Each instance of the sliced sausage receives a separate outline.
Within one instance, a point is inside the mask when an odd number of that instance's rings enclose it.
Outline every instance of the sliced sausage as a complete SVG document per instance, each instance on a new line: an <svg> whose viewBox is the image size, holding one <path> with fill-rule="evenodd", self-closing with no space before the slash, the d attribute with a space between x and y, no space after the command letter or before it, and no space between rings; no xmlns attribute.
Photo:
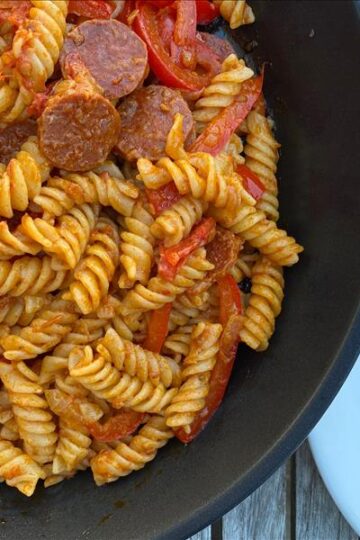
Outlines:
<svg viewBox="0 0 360 540"><path fill-rule="evenodd" d="M13 158L20 149L23 143L31 136L36 134L37 130L37 125L35 120L31 119L29 119L7 126L3 129L0 129L0 162L7 165L11 158Z"/></svg>
<svg viewBox="0 0 360 540"><path fill-rule="evenodd" d="M187 104L178 91L159 85L150 85L150 86L139 89L121 103L118 109L121 119L120 137L114 151L129 161L134 161L142 157L152 160L156 160L164 156L167 136L172 126L176 113L181 113L184 117L183 129L186 141L189 145L193 136L193 120L191 112Z"/></svg>
<svg viewBox="0 0 360 540"><path fill-rule="evenodd" d="M77 54L83 63L97 83L102 89L105 97L109 99L116 99L129 94L139 86L146 76L147 62L147 48L143 41L127 26L116 20L101 20L97 19L83 22L68 34L65 40L60 60L62 70L64 78L71 77L71 66L67 60Z"/></svg>
<svg viewBox="0 0 360 540"><path fill-rule="evenodd" d="M206 32L200 32L197 34L206 45L213 50L215 54L219 57L219 61L222 62L231 54L236 54L234 49L228 41L217 36Z"/></svg>
<svg viewBox="0 0 360 540"><path fill-rule="evenodd" d="M38 122L40 148L44 154L56 167L71 171L83 171L91 169L104 161L119 137L120 117L113 105L109 101L99 94L78 91L70 94L58 95L50 99Z"/></svg>

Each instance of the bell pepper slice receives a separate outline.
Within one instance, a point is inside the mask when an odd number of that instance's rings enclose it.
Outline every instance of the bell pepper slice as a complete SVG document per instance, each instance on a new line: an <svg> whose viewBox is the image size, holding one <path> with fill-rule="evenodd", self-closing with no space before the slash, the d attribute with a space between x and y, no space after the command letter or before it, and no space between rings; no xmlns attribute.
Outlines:
<svg viewBox="0 0 360 540"><path fill-rule="evenodd" d="M216 223L212 217L201 219L199 224L195 226L189 236L177 244L168 248L160 247L160 260L158 270L159 276L169 281L173 280L179 269L193 251L200 247L206 245L210 237L215 233Z"/></svg>
<svg viewBox="0 0 360 540"><path fill-rule="evenodd" d="M164 185L157 189L147 189L145 190L147 198L149 202L152 207L153 213L157 216L163 212L168 209L179 200L183 197L179 192L174 182L173 181L169 183Z"/></svg>
<svg viewBox="0 0 360 540"><path fill-rule="evenodd" d="M243 164L239 164L236 169L236 171L242 178L244 186L247 192L257 201L260 199L265 191L265 187L262 182L259 178L250 168Z"/></svg>
<svg viewBox="0 0 360 540"><path fill-rule="evenodd" d="M218 6L214 5L213 3L208 0L196 0L197 14L197 23L202 25L206 25L210 23L220 15L220 11Z"/></svg>
<svg viewBox="0 0 360 540"><path fill-rule="evenodd" d="M144 349L146 349L155 353L160 353L163 345L168 334L169 319L172 306L172 303L168 303L159 309L152 311L148 325L146 337L142 345Z"/></svg>
<svg viewBox="0 0 360 540"><path fill-rule="evenodd" d="M218 286L220 306L220 318L224 328L220 341L220 349L218 354L216 363L210 377L209 386L209 392L205 400L205 406L196 416L190 427L190 432L188 433L182 428L175 432L176 437L184 443L189 443L203 430L221 404L224 395L230 379L236 356L237 347L239 342L239 334L242 323L242 316L243 310L240 293L234 278L228 274L218 280Z"/></svg>
<svg viewBox="0 0 360 540"><path fill-rule="evenodd" d="M206 152L216 156L224 147L228 142L231 136L240 124L246 117L252 108L259 96L261 92L263 84L263 71L260 76L247 80L242 84L240 93L229 106L223 109L207 126L190 148L190 152Z"/></svg>
<svg viewBox="0 0 360 540"><path fill-rule="evenodd" d="M106 0L70 0L68 6L68 13L84 17L91 19L99 18L100 19L110 19L113 11L114 7L109 4Z"/></svg>
<svg viewBox="0 0 360 540"><path fill-rule="evenodd" d="M87 425L91 436L98 441L107 442L116 441L133 434L135 431L144 420L146 414L136 412L130 409L125 409L118 412L107 420L103 425L98 421Z"/></svg>
<svg viewBox="0 0 360 540"><path fill-rule="evenodd" d="M136 7L138 14L133 23L133 29L146 44L148 49L149 61L150 66L156 76L160 81L169 86L185 90L195 91L203 88L209 83L214 73L199 74L194 71L179 66L169 55L163 42L162 41L157 21L156 12L145 0L136 0Z"/></svg>

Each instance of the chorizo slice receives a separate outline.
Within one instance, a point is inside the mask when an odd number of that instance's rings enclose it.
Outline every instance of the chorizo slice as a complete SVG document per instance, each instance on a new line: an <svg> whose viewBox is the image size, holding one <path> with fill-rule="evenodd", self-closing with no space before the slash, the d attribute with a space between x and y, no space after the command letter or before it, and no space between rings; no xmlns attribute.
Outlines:
<svg viewBox="0 0 360 540"><path fill-rule="evenodd" d="M71 58L78 57L90 73L97 84L102 90L105 97L111 100L120 98L133 92L143 81L147 72L147 49L145 43L128 27L115 19L107 20L94 19L83 22L68 34L65 40L60 59L61 68L64 78L71 78L72 74Z"/></svg>
<svg viewBox="0 0 360 540"><path fill-rule="evenodd" d="M80 91L54 96L49 100L45 109L38 121L39 131L39 141L41 150L54 166L70 171L87 171L97 166L105 160L118 139L120 124L120 117L114 106L100 94Z"/></svg>
<svg viewBox="0 0 360 540"><path fill-rule="evenodd" d="M137 90L123 101L118 108L121 119L121 130L119 140L113 151L128 161L134 161L140 158L146 158L152 160L157 160L164 156L167 136L172 126L176 113L180 113L184 116L183 125L185 141L190 145L193 135L193 120L191 112L186 102L178 91L159 85L151 85Z"/></svg>
<svg viewBox="0 0 360 540"><path fill-rule="evenodd" d="M36 135L37 129L36 121L32 119L28 119L23 121L11 124L0 130L0 162L6 165L16 154L20 149L23 143L32 135Z"/></svg>

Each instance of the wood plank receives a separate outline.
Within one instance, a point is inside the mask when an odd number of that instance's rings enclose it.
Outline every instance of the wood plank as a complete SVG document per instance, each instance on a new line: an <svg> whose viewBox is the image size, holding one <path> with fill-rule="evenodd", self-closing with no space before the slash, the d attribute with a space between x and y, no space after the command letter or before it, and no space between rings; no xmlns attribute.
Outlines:
<svg viewBox="0 0 360 540"><path fill-rule="evenodd" d="M205 529L204 529L200 532L194 535L189 539L187 540L211 540L211 528L210 526Z"/></svg>
<svg viewBox="0 0 360 540"><path fill-rule="evenodd" d="M328 492L317 470L307 442L298 450L296 457L296 508L295 512L296 518L296 540L359 540L356 534L342 516Z"/></svg>
<svg viewBox="0 0 360 540"><path fill-rule="evenodd" d="M289 505L290 501L287 486L289 475L289 464L285 464L269 479L257 490L239 505L223 517L223 540L288 540L290 531L290 510Z"/></svg>

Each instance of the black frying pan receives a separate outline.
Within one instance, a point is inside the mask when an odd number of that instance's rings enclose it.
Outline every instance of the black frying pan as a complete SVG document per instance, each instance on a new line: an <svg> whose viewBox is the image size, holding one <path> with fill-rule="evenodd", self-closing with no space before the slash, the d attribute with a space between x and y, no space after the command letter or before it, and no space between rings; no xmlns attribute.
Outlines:
<svg viewBox="0 0 360 540"><path fill-rule="evenodd" d="M348 374L359 348L360 222L359 57L360 53L359 20L354 3L343 1L272 1L252 2L257 20L255 26L231 33L232 39L249 49L254 38L259 44L252 56L257 63L267 60L273 62L266 69L266 94L276 118L279 139L283 144L279 176L282 224L306 247L300 264L286 273L286 297L275 335L267 352L260 355L241 348L236 369L223 405L204 433L187 448L173 441L143 470L106 487L95 488L89 474L85 473L47 490L39 489L30 500L5 487L0 490L0 537L8 539L105 540L139 540L182 539L200 529L242 500L263 481L296 449L325 410Z"/></svg>

